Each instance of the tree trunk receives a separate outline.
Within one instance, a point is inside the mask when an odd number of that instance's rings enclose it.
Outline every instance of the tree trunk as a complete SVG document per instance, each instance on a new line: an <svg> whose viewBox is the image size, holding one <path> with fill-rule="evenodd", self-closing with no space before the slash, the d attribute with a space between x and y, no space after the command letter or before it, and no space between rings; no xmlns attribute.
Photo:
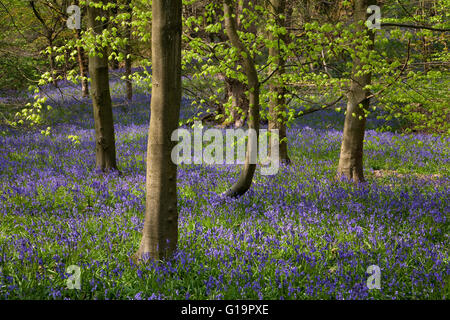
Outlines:
<svg viewBox="0 0 450 320"><path fill-rule="evenodd" d="M51 52L49 56L49 61L51 73L53 81L52 82L54 86L54 87L58 87L57 75L57 71L55 67L55 56L53 52L53 40L52 35L50 32L48 36L49 47L51 48Z"/></svg>
<svg viewBox="0 0 450 320"><path fill-rule="evenodd" d="M344 126L338 170L337 174L339 178L343 176L356 183L365 182L363 171L363 143L365 131L365 122L366 124L365 111L369 108L370 99L366 99L370 94L369 90L363 88L371 83L371 74L367 73L361 76L356 76L356 74L364 65L357 55L353 62L352 79L350 88ZM377 2L373 0L357 0L355 4L355 9L354 14L355 22L367 20L367 7ZM356 26L359 33L366 28L365 24ZM374 34L373 32L369 30L369 37L373 44ZM374 49L372 44L368 50Z"/></svg>
<svg viewBox="0 0 450 320"><path fill-rule="evenodd" d="M245 122L245 119L247 115L249 107L249 101L245 94L246 88L245 84L235 79L226 77L225 80L228 96L232 96L232 103L231 110L232 121L235 127L238 128L243 126ZM231 123L226 122L223 126L226 126Z"/></svg>
<svg viewBox="0 0 450 320"><path fill-rule="evenodd" d="M422 51L422 56L425 63L423 65L424 72L427 73L430 71L430 67L428 63L429 59L429 45L427 42L427 36L423 34L422 39L422 44L423 42ZM422 17L426 17L426 1L422 0L421 2L420 0L420 5L421 13Z"/></svg>
<svg viewBox="0 0 450 320"><path fill-rule="evenodd" d="M132 80L130 79L131 73L131 52L132 24L131 26L132 20L132 13L131 0L127 0L127 12L130 16L127 20L126 29L126 33L127 43L125 47L125 66L126 86L126 90L127 100L131 103L133 96L133 91Z"/></svg>
<svg viewBox="0 0 450 320"><path fill-rule="evenodd" d="M286 117L282 115L286 109L286 98L285 100L286 89L281 78L285 71L285 61L281 54L279 46L280 41L286 42L286 37L282 35L274 35L272 31L269 34L269 40L274 41L278 40L278 45L269 48L269 56L273 58L274 63L272 80L269 86L270 93L268 129L271 130L275 129L279 130L279 137L280 141L279 146L279 154L280 162L289 163L290 161L287 149L286 128ZM277 26L284 26L285 22L280 17L280 15L284 14L286 5L285 0L271 0L269 5L271 14L275 17Z"/></svg>
<svg viewBox="0 0 450 320"><path fill-rule="evenodd" d="M241 41L237 33L236 22L235 18L232 16L234 13L233 6L234 0L224 0L224 7L225 29L228 37L232 45L238 49L238 51L242 58L243 69L247 78L249 90L249 112L248 127L256 131L255 135L249 134L245 162L238 181L225 193L227 196L234 197L242 195L250 188L256 167L250 160L253 154L257 154L257 150L253 149L257 146L259 130L259 81L255 65L250 53Z"/></svg>
<svg viewBox="0 0 450 320"><path fill-rule="evenodd" d="M177 182L177 166L171 161L171 152L176 143L171 140L171 135L178 125L181 101L181 23L182 0L153 0L152 7L153 18L152 25L152 88L151 113L147 154L146 197L146 209L142 240L139 249L135 255L136 260L142 259L146 256L157 260L170 257L176 248L178 237Z"/></svg>
<svg viewBox="0 0 450 320"><path fill-rule="evenodd" d="M93 105L96 142L96 167L104 171L108 171L111 169L117 169L116 158L114 129L112 109L109 82L108 65L107 48L98 48L99 51L93 56L89 56L89 71L91 79L91 94ZM95 19L103 13L101 9L88 6L88 20L89 26L96 35L101 34L104 26L102 22ZM99 54L103 55L100 58ZM91 0L90 2L96 2Z"/></svg>
<svg viewBox="0 0 450 320"><path fill-rule="evenodd" d="M112 60L111 61L111 67L114 71L115 70L119 69L119 62L117 59L119 54L118 49L112 49L112 54L114 54L114 56ZM111 8L111 14L114 18L117 16L118 12L118 1L116 0L111 0L108 2L115 5ZM120 36L119 26L114 22L110 22L111 28L116 28L117 30L117 37L121 37Z"/></svg>
<svg viewBox="0 0 450 320"><path fill-rule="evenodd" d="M89 76L87 73L87 72L89 69L89 59L88 55L84 54L83 57L83 67L85 71L86 78L84 80L84 84L81 85L85 87L85 91L89 97L89 79L88 81Z"/></svg>
<svg viewBox="0 0 450 320"><path fill-rule="evenodd" d="M239 80L227 77L224 76L227 90L228 97L232 97L232 105L231 110L228 110L231 115L230 121L226 121L220 126L227 127L228 125L232 125L236 128L242 127L245 123L248 116L249 106L249 100L245 94L249 87L244 83L240 82ZM245 9L250 9L250 5L248 1L241 1L237 2L236 19L235 29L239 30L242 24L240 17L244 10ZM247 27L247 31L256 34L256 26L253 24ZM226 36L220 41L227 41ZM240 56L239 63L242 63L242 60ZM226 113L224 111L224 116Z"/></svg>
<svg viewBox="0 0 450 320"><path fill-rule="evenodd" d="M85 65L85 56L83 47L79 46L77 46L77 50L78 56L77 54L80 73L81 78L82 93L82 97L88 97L89 95L89 87L88 82ZM80 29L76 29L76 39L80 41L81 35L81 31Z"/></svg>

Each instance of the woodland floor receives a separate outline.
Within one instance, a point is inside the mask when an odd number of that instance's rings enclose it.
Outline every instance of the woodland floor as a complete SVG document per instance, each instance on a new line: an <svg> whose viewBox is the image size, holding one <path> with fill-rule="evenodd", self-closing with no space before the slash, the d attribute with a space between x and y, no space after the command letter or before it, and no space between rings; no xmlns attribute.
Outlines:
<svg viewBox="0 0 450 320"><path fill-rule="evenodd" d="M251 190L239 199L227 199L220 196L237 178L239 167L234 166L180 165L178 178L179 204L179 249L172 260L135 265L129 258L138 248L143 222L146 149L150 98L148 94L138 93L132 106L126 106L120 98L122 91L118 86L114 91L114 104L123 106L114 108L118 162L122 174L99 175L94 170L94 128L89 100L68 100L60 101L56 92L54 109L44 129L51 125L51 135L43 136L39 129L15 130L1 126L0 134L0 299L331 299L449 299L449 247L450 178L449 155L450 139L426 134L408 135L373 130L382 123L374 117L369 120L365 141L365 172L367 183L357 186L335 179L344 116L333 111L318 112L299 119L288 131L291 165L282 167L276 176L264 176L257 171ZM68 290L66 267L77 264L81 269L81 290ZM381 289L368 289L366 270L372 264L381 268ZM184 100L182 116L186 117L191 112L188 102ZM78 136L79 140L69 140L68 135Z"/></svg>

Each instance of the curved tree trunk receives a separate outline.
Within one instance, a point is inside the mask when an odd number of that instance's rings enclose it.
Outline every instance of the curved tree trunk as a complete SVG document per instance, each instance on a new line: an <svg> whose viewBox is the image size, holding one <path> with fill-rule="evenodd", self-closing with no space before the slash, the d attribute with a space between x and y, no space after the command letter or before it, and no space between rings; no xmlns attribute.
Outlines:
<svg viewBox="0 0 450 320"><path fill-rule="evenodd" d="M282 56L278 45L269 48L269 56L273 58L275 65L272 71L274 72L269 88L270 92L271 92L269 104L269 116L268 129L271 130L275 129L279 130L279 137L280 141L279 146L279 152L280 162L290 163L290 160L288 156L286 133L286 117L282 115L286 108L286 98L285 100L286 89L283 84L281 77L285 72L285 62ZM271 0L269 5L271 14L275 17L278 26L282 26L284 24L284 20L279 17L285 13L286 4L286 0ZM282 35L275 36L272 31L269 34L269 40L273 41L278 40L285 42L286 37Z"/></svg>
<svg viewBox="0 0 450 320"><path fill-rule="evenodd" d="M93 105L95 129L96 151L96 167L104 171L108 171L111 169L117 169L116 159L115 140L114 127L109 82L107 48L104 47L99 50L101 57L97 54L93 56L89 55L89 71L91 79L91 94ZM101 34L104 26L101 21L96 20L96 17L104 14L101 9L88 6L88 20L89 26L96 35Z"/></svg>
<svg viewBox="0 0 450 320"><path fill-rule="evenodd" d="M228 110L231 115L231 119L223 123L221 127L225 127L232 125L236 128L242 127L245 123L248 117L249 107L249 100L245 94L248 89L248 85L234 78L225 77L225 83L227 90L228 95L232 100L231 110ZM239 31L242 26L242 22L239 16L243 13L244 9L249 9L249 1L240 1L236 3L237 5L235 13L236 17L235 29ZM256 28L254 24L247 27L247 31L256 34ZM241 56L238 63L242 63L242 58ZM227 41L226 36L221 41Z"/></svg>
<svg viewBox="0 0 450 320"><path fill-rule="evenodd" d="M363 64L357 56L353 62L352 79L350 90L348 94L348 100L342 140L340 156L337 174L339 178L343 176L356 183L365 182L363 171L363 143L365 131L365 126L366 120L364 111L369 107L370 101L368 98L370 91L363 88L371 83L371 73L360 76L356 76L357 72L362 69ZM355 4L355 9L354 13L355 21L364 21L368 18L367 11L367 7L377 2L373 0L357 0ZM365 25L358 25L357 30L362 31L367 27ZM370 38L373 44L374 33L369 31ZM373 49L370 46L369 50Z"/></svg>
<svg viewBox="0 0 450 320"><path fill-rule="evenodd" d="M177 129L181 102L181 32L182 24L181 20L182 6L182 0L153 0L152 7L153 18L152 25L152 88L151 111L147 153L146 198L146 209L143 233L139 249L134 257L138 260L148 257L156 260L170 257L176 248L178 237L177 182L177 167L171 158L171 152L175 145L171 138L172 133Z"/></svg>
<svg viewBox="0 0 450 320"><path fill-rule="evenodd" d="M242 58L243 68L248 81L249 93L249 112L248 127L256 131L255 135L249 134L245 162L241 173L237 182L225 193L227 196L236 197L242 195L250 188L256 167L256 164L252 163L251 159L256 157L257 151L259 124L259 82L254 62L249 52L241 41L237 33L236 24L236 19L232 16L234 13L233 6L234 0L224 0L224 7L225 29L232 45L237 48Z"/></svg>

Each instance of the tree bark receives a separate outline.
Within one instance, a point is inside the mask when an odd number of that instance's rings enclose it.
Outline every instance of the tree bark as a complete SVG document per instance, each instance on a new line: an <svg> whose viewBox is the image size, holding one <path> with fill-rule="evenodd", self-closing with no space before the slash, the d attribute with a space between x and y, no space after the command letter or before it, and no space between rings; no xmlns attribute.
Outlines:
<svg viewBox="0 0 450 320"><path fill-rule="evenodd" d="M178 125L181 101L181 60L182 0L153 0L152 7L153 18L152 23L152 88L151 113L147 154L146 197L146 209L142 240L135 257L138 261L147 257L158 260L170 257L176 248L178 239L177 181L177 167L171 158L171 152L176 143L171 140L171 135Z"/></svg>
<svg viewBox="0 0 450 320"><path fill-rule="evenodd" d="M351 85L348 95L348 100L346 113L337 175L339 178L344 177L356 183L365 182L363 171L363 142L364 138L366 121L365 112L368 108L371 100L367 98L370 94L369 90L363 88L371 83L371 73L366 73L357 77L356 73L364 66L357 54L353 62L352 77ZM373 0L356 0L355 5L354 14L355 22L366 21L368 15L366 10L368 6L377 3ZM369 36L372 43L368 50L373 50L374 33L369 29ZM357 26L357 32L361 32L366 28L365 24Z"/></svg>
<svg viewBox="0 0 450 320"><path fill-rule="evenodd" d="M279 154L280 162L290 163L290 160L288 156L286 133L286 117L282 115L286 109L286 98L285 100L286 89L281 78L285 71L285 62L279 47L281 41L286 42L286 36L282 35L274 35L272 31L269 34L269 40L274 41L278 40L278 45L269 48L269 56L273 58L274 63L272 80L269 85L270 94L269 109L268 129L271 130L275 129L279 130ZM269 5L271 14L275 17L276 24L279 26L283 26L285 22L279 16L285 13L286 4L285 0L271 0Z"/></svg>
<svg viewBox="0 0 450 320"><path fill-rule="evenodd" d="M81 82L82 90L81 88L82 93L82 97L88 97L89 95L89 87L88 82L85 65L85 56L83 47L79 46L77 46L77 53L79 69L80 69ZM81 31L80 29L76 29L76 39L80 41L81 35Z"/></svg>
<svg viewBox="0 0 450 320"><path fill-rule="evenodd" d="M251 155L256 154L257 150L253 149L257 146L259 130L259 89L260 85L255 65L250 53L241 41L237 33L236 22L235 18L233 16L235 10L233 10L233 0L224 0L224 7L225 29L228 37L232 45L237 48L242 59L243 69L247 77L249 92L249 111L248 128L256 130L256 135L249 134L246 156L244 165L238 180L225 194L231 197L237 197L245 193L250 188L256 167L256 164L250 163Z"/></svg>
<svg viewBox="0 0 450 320"><path fill-rule="evenodd" d="M95 129L96 151L96 168L107 172L111 169L117 169L115 143L115 139L111 98L110 93L108 67L107 47L99 48L95 55L89 57L89 71L91 79L91 94L93 105ZM89 26L95 35L101 34L104 27L101 21L95 19L103 13L101 9L88 6L88 20ZM90 2L96 2L91 0Z"/></svg>
<svg viewBox="0 0 450 320"><path fill-rule="evenodd" d="M127 0L127 9L126 7L127 12L130 16L127 20L126 29L126 33L127 43L125 47L125 66L126 86L126 90L127 100L131 103L133 96L133 91L132 80L130 79L131 73L132 62L131 57L131 52L132 24L132 13L131 0Z"/></svg>
<svg viewBox="0 0 450 320"><path fill-rule="evenodd" d="M119 54L119 50L117 49L112 49L111 52L114 56L114 57L111 61L111 67L114 71L115 70L119 69L119 62L117 59ZM117 16L118 12L118 1L116 0L109 0L109 4L110 3L114 5L111 9L111 14L114 18ZM116 28L117 30L117 37L120 37L119 32L119 27L116 22L111 22L111 28Z"/></svg>
<svg viewBox="0 0 450 320"><path fill-rule="evenodd" d="M53 81L52 82L55 88L56 87L57 88L58 87L57 72L55 65L55 56L53 52L53 41L52 35L49 31L48 35L48 39L47 37L49 43L49 47L52 48L51 50L52 50L49 56L49 60L50 68L52 76Z"/></svg>
<svg viewBox="0 0 450 320"><path fill-rule="evenodd" d="M242 127L245 123L248 116L249 106L249 100L245 93L248 89L247 85L234 78L224 77L227 90L228 97L232 98L231 110L227 110L231 115L231 119L222 123L222 127L227 127L228 125L232 125L236 128ZM243 10L249 8L249 4L247 1L237 2L236 15L236 20L235 29L239 30L241 26L241 21L240 16L243 12ZM252 32L256 34L256 27L253 25L249 26L247 31ZM226 41L226 36L222 39L222 41ZM240 58L240 64L242 59Z"/></svg>
<svg viewBox="0 0 450 320"><path fill-rule="evenodd" d="M225 80L228 96L231 96L232 98L231 114L234 126L234 127L238 128L244 126L246 116L248 112L249 106L249 101L245 94L246 88L245 84L235 79L226 77ZM225 123L224 126L226 126L230 123Z"/></svg>

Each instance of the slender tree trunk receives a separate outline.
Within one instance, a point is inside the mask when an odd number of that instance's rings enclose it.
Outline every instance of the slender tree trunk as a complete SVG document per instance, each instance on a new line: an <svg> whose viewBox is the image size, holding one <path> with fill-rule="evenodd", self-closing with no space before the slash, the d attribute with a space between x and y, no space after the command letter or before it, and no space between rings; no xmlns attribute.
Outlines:
<svg viewBox="0 0 450 320"><path fill-rule="evenodd" d="M52 51L49 56L49 60L50 68L52 75L53 80L52 82L54 86L54 87L58 87L57 75L57 71L55 65L55 56L53 52L53 40L52 35L50 32L48 36L49 47L52 48Z"/></svg>
<svg viewBox="0 0 450 320"><path fill-rule="evenodd" d="M422 53L423 59L425 63L423 64L424 72L427 73L430 71L430 67L427 62L429 61L429 45L427 42L427 37L428 36L424 35L422 37L422 42L423 44L422 49ZM421 16L426 17L426 1L420 1Z"/></svg>
<svg viewBox="0 0 450 320"><path fill-rule="evenodd" d="M369 106L370 100L366 98L370 95L370 91L363 88L371 83L371 73L357 76L357 72L361 70L364 65L357 56L353 62L352 79L350 90L348 95L348 99L341 149L338 170L338 177L344 176L348 179L356 183L365 182L363 171L363 143L365 131L365 122L366 124L365 111ZM377 2L373 0L357 0L355 3L355 9L354 13L355 21L366 21L367 17L367 7ZM366 28L365 24L357 27L358 32L362 31ZM374 33L369 30L369 36L373 44ZM373 46L368 49L372 50Z"/></svg>
<svg viewBox="0 0 450 320"><path fill-rule="evenodd" d="M132 29L131 31L132 25L132 13L131 0L127 0L127 12L130 16L127 20L126 29L126 33L127 43L125 47L125 74L127 79L126 82L126 90L127 100L131 103L133 96L133 91L132 80L130 79L131 73L132 62L131 57L131 47Z"/></svg>
<svg viewBox="0 0 450 320"><path fill-rule="evenodd" d="M152 23L152 88L151 113L147 154L146 199L146 209L142 240L139 249L135 255L138 261L148 254L150 258L158 260L170 257L176 248L178 237L177 182L177 167L171 159L171 152L175 144L171 139L171 135L178 125L181 101L181 36L182 24L181 20L182 6L182 0L153 0L152 7L153 18Z"/></svg>
<svg viewBox="0 0 450 320"><path fill-rule="evenodd" d="M256 167L256 164L252 164L250 160L252 154L257 154L257 150L253 150L257 146L259 130L259 86L260 86L255 65L250 53L241 41L237 33L236 22L235 18L233 16L235 10L233 10L233 0L224 0L224 7L225 29L228 37L232 45L237 48L242 58L243 68L247 78L249 90L249 111L248 128L256 130L256 135L249 135L245 162L238 181L225 193L227 196L236 197L242 195L250 188Z"/></svg>
<svg viewBox="0 0 450 320"><path fill-rule="evenodd" d="M269 130L275 129L279 130L279 137L280 141L279 146L279 152L280 162L289 163L290 161L288 155L286 133L286 117L282 115L286 109L286 101L285 97L286 91L281 77L285 72L285 61L281 54L279 46L281 41L285 42L286 37L282 35L274 35L272 31L269 34L269 40L274 41L278 40L278 45L269 48L269 56L274 59L273 76L269 86L270 93L269 110L269 119L268 126ZM280 19L280 15L285 14L286 3L285 0L271 0L269 5L271 14L275 17L277 26L283 26L285 23L284 19Z"/></svg>
<svg viewBox="0 0 450 320"><path fill-rule="evenodd" d="M86 91L89 96L89 76L87 72L88 72L89 68L89 55L85 53L83 56L83 66L85 71L86 77L87 78L83 81L85 82L84 86L86 87Z"/></svg>
<svg viewBox="0 0 450 320"><path fill-rule="evenodd" d="M111 67L114 71L115 70L119 69L119 62L117 59L119 53L118 49L112 49L111 53L114 53L114 57L111 61ZM111 14L114 18L117 16L118 12L118 1L116 0L109 0L109 3L111 3L115 5L114 7L111 7ZM111 23L111 28L116 28L117 30L117 37L121 36L118 34L120 34L118 25L114 22Z"/></svg>
<svg viewBox="0 0 450 320"><path fill-rule="evenodd" d="M80 71L80 75L82 79L81 82L82 90L82 97L88 97L89 95L89 87L88 82L85 65L85 57L84 50L81 46L77 46L78 60L79 67ZM81 35L81 31L78 29L76 29L76 39L80 41Z"/></svg>
<svg viewBox="0 0 450 320"><path fill-rule="evenodd" d="M107 48L98 48L99 52L94 56L89 56L89 71L91 79L91 95L93 104L96 142L96 166L103 171L108 171L111 169L117 169L116 159L115 140L113 118L109 82L108 65ZM101 9L88 6L88 20L89 26L96 35L101 34L104 26L101 21L95 19L104 13ZM103 56L101 57L97 54L99 53ZM97 2L92 0L89 2Z"/></svg>

